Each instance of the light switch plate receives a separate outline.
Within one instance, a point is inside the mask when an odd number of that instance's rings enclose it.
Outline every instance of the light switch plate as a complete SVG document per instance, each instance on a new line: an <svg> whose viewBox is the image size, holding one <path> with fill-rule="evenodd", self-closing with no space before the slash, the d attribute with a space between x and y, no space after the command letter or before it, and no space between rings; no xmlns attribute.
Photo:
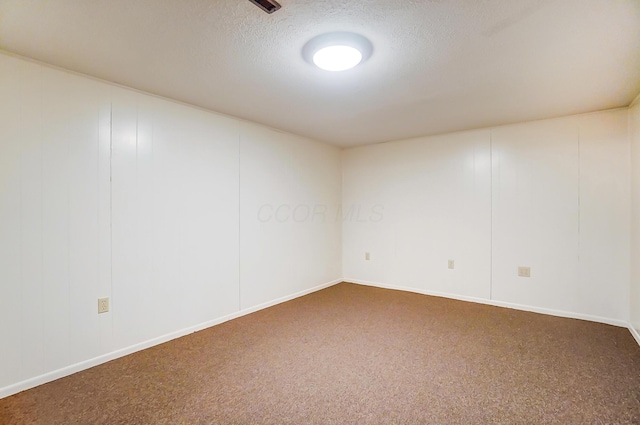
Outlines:
<svg viewBox="0 0 640 425"><path fill-rule="evenodd" d="M450 260L452 259L448 260L448 269L454 269L455 263L454 265L454 260Z"/></svg>

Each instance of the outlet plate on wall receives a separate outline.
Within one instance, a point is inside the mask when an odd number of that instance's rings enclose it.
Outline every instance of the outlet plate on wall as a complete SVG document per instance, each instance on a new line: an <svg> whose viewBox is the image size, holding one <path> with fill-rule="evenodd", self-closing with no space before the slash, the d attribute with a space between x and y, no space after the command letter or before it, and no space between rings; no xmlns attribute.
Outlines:
<svg viewBox="0 0 640 425"><path fill-rule="evenodd" d="M531 271L530 267L525 267L522 266L518 267L518 276L521 277L531 277Z"/></svg>
<svg viewBox="0 0 640 425"><path fill-rule="evenodd" d="M99 298L98 301L98 314L100 314L105 313L109 311L109 298L107 297L105 298Z"/></svg>
<svg viewBox="0 0 640 425"><path fill-rule="evenodd" d="M454 264L454 260L451 259L449 260L448 261L448 269L454 269L455 263Z"/></svg>

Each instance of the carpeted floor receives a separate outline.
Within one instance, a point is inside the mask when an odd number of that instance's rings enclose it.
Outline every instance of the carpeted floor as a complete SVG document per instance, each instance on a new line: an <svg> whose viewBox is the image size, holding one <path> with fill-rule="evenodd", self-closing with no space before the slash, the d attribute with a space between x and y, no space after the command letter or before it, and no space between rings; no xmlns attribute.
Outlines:
<svg viewBox="0 0 640 425"><path fill-rule="evenodd" d="M16 395L0 400L0 424L417 424L640 424L640 348L626 329L588 322L344 283L102 365Z"/></svg>

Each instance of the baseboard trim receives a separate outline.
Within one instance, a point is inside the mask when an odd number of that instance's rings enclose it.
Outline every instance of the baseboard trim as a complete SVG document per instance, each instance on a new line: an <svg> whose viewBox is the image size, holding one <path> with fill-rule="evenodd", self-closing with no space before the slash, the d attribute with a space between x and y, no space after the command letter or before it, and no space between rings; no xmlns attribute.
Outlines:
<svg viewBox="0 0 640 425"><path fill-rule="evenodd" d="M425 295L434 296L501 307L561 317L577 319L607 324L620 327L628 328L631 326L626 321L585 314L525 305L486 299L461 295L431 291L421 289L361 280L357 279L345 278L345 282L388 289L412 292Z"/></svg>
<svg viewBox="0 0 640 425"><path fill-rule="evenodd" d="M630 323L628 326L629 329L632 335L640 347L640 334L638 330L634 325Z"/></svg>
<svg viewBox="0 0 640 425"><path fill-rule="evenodd" d="M237 313L234 313L235 317L231 319L239 317L285 302L304 296L309 294L335 285L343 282L342 278L333 281L319 285L309 289L305 290L261 304L256 306L244 309Z"/></svg>
<svg viewBox="0 0 640 425"><path fill-rule="evenodd" d="M87 360L10 385L0 389L0 399L70 375L127 355L185 336L251 313L298 298L343 282L342 278L280 298L202 323L176 331L136 344Z"/></svg>

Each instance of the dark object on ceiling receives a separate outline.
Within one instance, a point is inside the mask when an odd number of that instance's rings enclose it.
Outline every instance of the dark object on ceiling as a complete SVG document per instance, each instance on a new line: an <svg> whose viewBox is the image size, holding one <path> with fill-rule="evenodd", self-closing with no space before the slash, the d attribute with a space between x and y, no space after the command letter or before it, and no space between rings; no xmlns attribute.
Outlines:
<svg viewBox="0 0 640 425"><path fill-rule="evenodd" d="M261 9L265 11L266 13L271 14L280 9L281 5L277 2L273 0L248 0L250 1Z"/></svg>

